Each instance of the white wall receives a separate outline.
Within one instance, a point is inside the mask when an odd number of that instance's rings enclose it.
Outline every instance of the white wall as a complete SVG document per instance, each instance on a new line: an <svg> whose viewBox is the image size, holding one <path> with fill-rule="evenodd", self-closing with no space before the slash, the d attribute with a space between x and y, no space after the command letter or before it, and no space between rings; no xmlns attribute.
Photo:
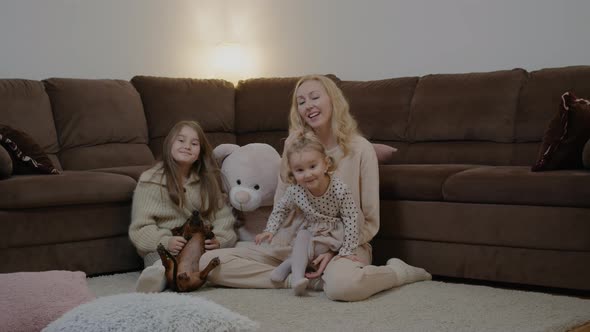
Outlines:
<svg viewBox="0 0 590 332"><path fill-rule="evenodd" d="M341 79L365 80L414 75L494 70L520 67L530 70L571 65L590 65L590 1L584 0L332 0L40 0L0 0L0 77L39 79L51 77L110 78L129 79L138 74L177 77L221 77L230 79L266 76L290 76L311 73L336 73ZM229 73L216 66L216 46L223 42L239 42L244 51L240 58L245 61L241 74Z"/></svg>

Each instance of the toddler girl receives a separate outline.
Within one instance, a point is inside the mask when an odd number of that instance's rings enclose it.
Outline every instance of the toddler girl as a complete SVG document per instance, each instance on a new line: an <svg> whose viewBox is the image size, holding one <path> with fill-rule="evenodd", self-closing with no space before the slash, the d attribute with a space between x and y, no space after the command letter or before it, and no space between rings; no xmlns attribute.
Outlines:
<svg viewBox="0 0 590 332"><path fill-rule="evenodd" d="M283 160L283 171L285 180L290 184L282 198L275 204L264 231L256 236L255 243L259 244L266 240L270 242L282 223L294 208L298 208L303 214L303 223L294 241L291 257L275 268L271 274L271 281L282 281L292 272L291 284L296 296L304 295L309 281L305 276L305 271L309 261L318 255L330 251L338 252L340 256L352 256L359 242L359 234L357 221L358 211L349 188L337 177L332 175L335 166L331 158L327 155L324 147L312 132L298 134L287 146Z"/></svg>

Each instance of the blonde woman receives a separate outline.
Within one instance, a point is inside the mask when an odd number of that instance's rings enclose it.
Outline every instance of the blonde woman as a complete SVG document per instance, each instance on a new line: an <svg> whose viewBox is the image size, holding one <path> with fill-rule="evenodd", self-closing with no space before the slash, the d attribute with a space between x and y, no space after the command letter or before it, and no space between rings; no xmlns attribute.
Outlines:
<svg viewBox="0 0 590 332"><path fill-rule="evenodd" d="M303 77L297 82L293 96L289 119L291 133L303 131L313 132L326 149L328 154L335 162L337 167L334 173L347 185L351 192L355 203L360 209L357 219L359 230L359 242L354 254L343 257L335 257L335 252L328 252L320 255L311 262L318 268L316 272L306 274L307 279L314 279L308 284L315 289L323 289L329 299L344 301L357 301L365 299L378 292L412 282L431 279L431 275L422 269L410 266L398 259L393 258L388 261L386 266L371 266L372 252L369 242L376 234L379 228L379 186L377 157L371 143L359 134L356 122L350 114L348 104L341 91L332 80L324 76L312 75ZM222 267L209 275L209 280L217 284L233 287L264 288L290 288L292 278L288 277L283 283L277 283L270 280L270 276L275 267L288 258L291 246L281 246L277 244L269 247L251 246L245 248L225 249L214 253L221 259ZM286 184L280 181L275 196L275 203L284 193ZM201 258L200 265L204 266L214 257L208 253ZM287 140L286 145L295 137L291 134Z"/></svg>
<svg viewBox="0 0 590 332"><path fill-rule="evenodd" d="M164 141L162 161L141 175L134 193L132 207L132 219L129 231L130 239L144 260L144 268L135 287L138 292L159 292L164 290L166 282L164 267L155 248L161 244L174 255L178 254L187 242L182 236L172 236L171 229L183 225L195 210L199 211L202 217L212 223L215 237L205 241L206 251L233 246L238 239L233 227L235 219L230 208L225 201L221 185L220 172L212 154L212 149L200 125L194 121L181 121L172 128Z"/></svg>

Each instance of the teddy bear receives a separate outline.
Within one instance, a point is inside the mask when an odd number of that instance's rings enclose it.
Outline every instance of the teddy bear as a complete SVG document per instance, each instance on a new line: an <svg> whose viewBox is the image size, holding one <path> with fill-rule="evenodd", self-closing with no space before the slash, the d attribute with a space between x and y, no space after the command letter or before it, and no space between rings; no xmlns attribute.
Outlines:
<svg viewBox="0 0 590 332"><path fill-rule="evenodd" d="M214 157L221 166L225 189L228 194L230 203L238 212L238 223L237 231L239 241L253 241L256 234L262 232L266 225L267 220L272 211L273 202L278 180L281 158L278 152L269 144L259 143L252 143L242 146L231 144L220 144L213 151Z"/></svg>

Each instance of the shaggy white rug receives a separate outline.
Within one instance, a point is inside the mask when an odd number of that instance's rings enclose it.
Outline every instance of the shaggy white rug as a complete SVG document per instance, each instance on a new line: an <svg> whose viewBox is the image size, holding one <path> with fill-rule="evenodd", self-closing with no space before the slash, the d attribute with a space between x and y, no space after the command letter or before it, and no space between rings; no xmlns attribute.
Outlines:
<svg viewBox="0 0 590 332"><path fill-rule="evenodd" d="M152 331L189 332L199 331L208 332L247 332L256 331L258 324L243 316L233 312L217 304L199 297L174 293L152 294L131 293L106 296L78 306L47 326L42 332L78 332L82 331L103 332L125 332L129 331L146 332Z"/></svg>
<svg viewBox="0 0 590 332"><path fill-rule="evenodd" d="M509 331L532 332L547 331L564 332L590 321L590 300L564 296L558 296L540 293L510 290L481 286L428 281L423 281L382 292L365 301L350 303L329 301L322 292L312 292L306 297L294 297L289 290L236 289L212 287L204 287L190 294L208 299L260 323L260 331L417 331ZM87 279L89 287L98 297L119 293L132 292L139 273L128 273Z"/></svg>

